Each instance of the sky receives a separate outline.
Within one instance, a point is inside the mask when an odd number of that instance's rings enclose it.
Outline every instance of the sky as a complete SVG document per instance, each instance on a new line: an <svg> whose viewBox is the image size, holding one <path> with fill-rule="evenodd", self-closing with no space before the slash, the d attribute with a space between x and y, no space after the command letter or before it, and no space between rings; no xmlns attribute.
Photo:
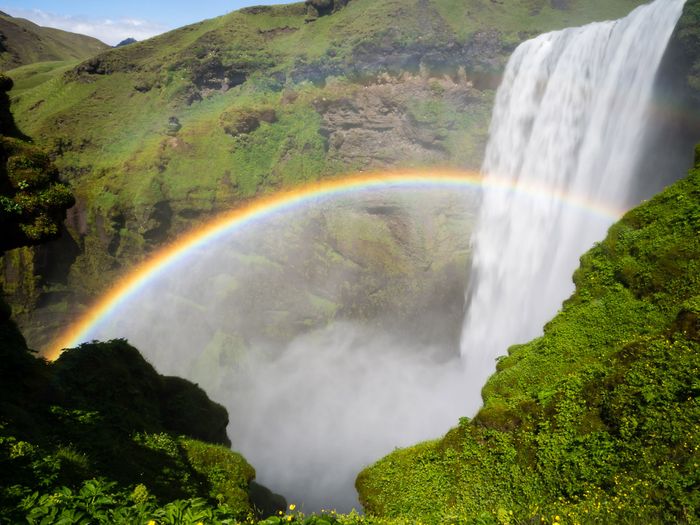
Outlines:
<svg viewBox="0 0 700 525"><path fill-rule="evenodd" d="M224 14L250 5L290 3L295 0L207 0L198 2L190 0L122 0L118 2L87 0L0 0L0 10L15 17L25 18L41 25L89 35L99 39L112 46L129 37L142 40L178 27Z"/></svg>

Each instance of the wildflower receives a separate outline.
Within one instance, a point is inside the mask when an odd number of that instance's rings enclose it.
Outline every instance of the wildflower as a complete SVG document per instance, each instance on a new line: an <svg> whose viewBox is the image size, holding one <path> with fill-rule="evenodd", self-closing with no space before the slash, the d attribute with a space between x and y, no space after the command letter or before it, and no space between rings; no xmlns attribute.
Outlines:
<svg viewBox="0 0 700 525"><path fill-rule="evenodd" d="M149 520L147 524L148 525L157 525L157 523L153 520Z"/></svg>
<svg viewBox="0 0 700 525"><path fill-rule="evenodd" d="M291 522L292 520L292 516L290 515L289 514L286 518L287 523L288 522Z"/></svg>
<svg viewBox="0 0 700 525"><path fill-rule="evenodd" d="M296 509L296 505L294 504L290 504L289 506L289 510L292 511L294 511Z"/></svg>

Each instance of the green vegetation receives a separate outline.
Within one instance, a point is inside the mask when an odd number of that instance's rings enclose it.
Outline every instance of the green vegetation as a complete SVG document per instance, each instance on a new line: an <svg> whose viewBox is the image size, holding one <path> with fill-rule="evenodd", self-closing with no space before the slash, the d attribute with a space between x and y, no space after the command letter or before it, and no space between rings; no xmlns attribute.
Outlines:
<svg viewBox="0 0 700 525"><path fill-rule="evenodd" d="M2 337L3 356L10 367L2 373L3 392L0 407L0 522L15 523L24 519L31 523L64 522L77 523L107 522L134 523L134 519L151 518L163 523L182 523L166 517L172 513L192 516L192 522L214 516L243 520L255 513L249 497L249 484L256 474L242 456L230 450L226 430L228 419L225 409L209 400L200 388L182 379L160 376L126 341L86 344L66 352L52 365L31 357L19 338Z"/></svg>
<svg viewBox="0 0 700 525"><path fill-rule="evenodd" d="M576 291L546 328L543 336L527 344L511 347L482 391L485 404L472 421L465 419L442 439L392 453L361 473L356 483L366 510L373 515L419 519L427 523L515 523L534 522L597 523L690 523L699 521L700 407L700 307L700 163L686 178L628 214L610 229L607 238L582 257L580 269L575 274Z"/></svg>
<svg viewBox="0 0 700 525"><path fill-rule="evenodd" d="M0 70L5 71L16 67L38 62L76 60L83 60L100 52L110 47L94 38L52 28L41 27L25 19L12 17L0 11Z"/></svg>
<svg viewBox="0 0 700 525"><path fill-rule="evenodd" d="M0 75L0 131L6 136L0 135L0 223L3 233L0 243L0 253L14 247L42 242L57 236L67 208L74 204L74 199L67 186L58 181L58 172L45 153L28 143L16 127L9 111L9 101L6 92L12 88L12 80L4 75Z"/></svg>

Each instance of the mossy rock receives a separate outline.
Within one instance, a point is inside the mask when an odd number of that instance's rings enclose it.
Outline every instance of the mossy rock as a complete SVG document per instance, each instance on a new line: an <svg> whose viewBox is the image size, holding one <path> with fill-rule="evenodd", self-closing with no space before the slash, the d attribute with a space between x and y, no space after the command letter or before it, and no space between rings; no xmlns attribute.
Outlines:
<svg viewBox="0 0 700 525"><path fill-rule="evenodd" d="M255 109L245 108L235 108L221 115L220 121L225 133L234 137L248 134L254 131L260 126L262 122L273 123L277 121L277 116L275 110L271 108L259 108Z"/></svg>

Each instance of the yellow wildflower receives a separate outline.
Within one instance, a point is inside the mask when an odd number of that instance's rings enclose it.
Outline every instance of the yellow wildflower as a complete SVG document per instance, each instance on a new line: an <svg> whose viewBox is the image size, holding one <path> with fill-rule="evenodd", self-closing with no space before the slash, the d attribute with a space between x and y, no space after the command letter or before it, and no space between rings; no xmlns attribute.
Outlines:
<svg viewBox="0 0 700 525"><path fill-rule="evenodd" d="M153 520L149 520L147 524L148 525L157 525L157 523Z"/></svg>
<svg viewBox="0 0 700 525"><path fill-rule="evenodd" d="M289 510L292 511L294 511L296 509L296 505L294 504L290 504L289 506Z"/></svg>

